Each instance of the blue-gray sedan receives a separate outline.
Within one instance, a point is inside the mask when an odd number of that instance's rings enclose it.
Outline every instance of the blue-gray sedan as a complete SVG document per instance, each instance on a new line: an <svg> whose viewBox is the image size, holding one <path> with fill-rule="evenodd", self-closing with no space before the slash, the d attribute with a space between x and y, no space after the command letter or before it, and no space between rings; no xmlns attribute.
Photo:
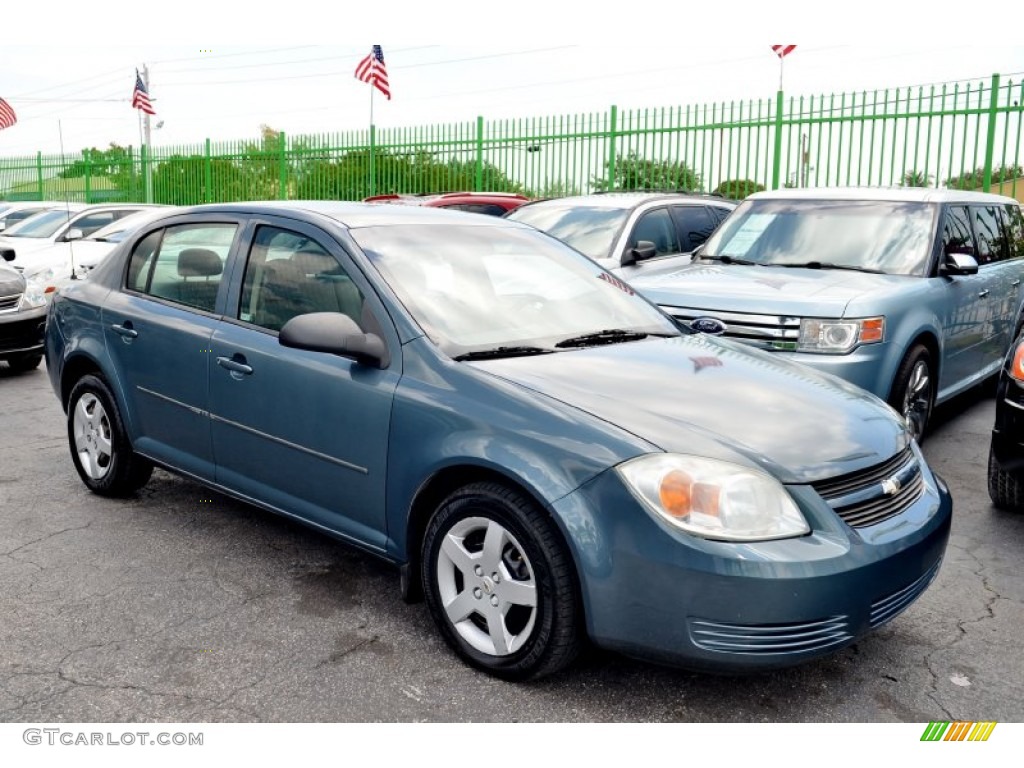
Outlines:
<svg viewBox="0 0 1024 768"><path fill-rule="evenodd" d="M46 334L47 371L66 413L73 463L88 489L111 497L132 494L160 466L328 533L399 565L405 598L422 596L446 641L468 663L507 679L530 679L569 665L586 637L603 647L694 668L744 670L793 664L832 652L894 617L923 592L939 568L950 530L952 501L895 412L880 400L834 377L725 340L683 330L633 289L570 248L526 226L490 217L421 208L334 203L221 204L174 210L137 230L89 276L61 290L50 305Z"/></svg>

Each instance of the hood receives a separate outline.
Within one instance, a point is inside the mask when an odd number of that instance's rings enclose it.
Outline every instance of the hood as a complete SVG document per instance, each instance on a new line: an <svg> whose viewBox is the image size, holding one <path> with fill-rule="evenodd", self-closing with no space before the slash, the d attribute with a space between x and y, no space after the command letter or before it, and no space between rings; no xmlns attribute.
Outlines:
<svg viewBox="0 0 1024 768"><path fill-rule="evenodd" d="M27 253L31 253L50 246L54 244L53 240L49 238L11 237L6 237L0 236L0 255L5 251L14 251L16 257L14 263L22 264L21 257ZM3 263L10 264L11 261L3 260Z"/></svg>
<svg viewBox="0 0 1024 768"><path fill-rule="evenodd" d="M0 265L0 296L9 296L22 293L25 289L25 281L21 274L11 268Z"/></svg>
<svg viewBox="0 0 1024 768"><path fill-rule="evenodd" d="M635 278L629 283L648 299L659 305L737 312L780 314L794 316L843 317L847 306L852 301L868 294L874 294L916 278L899 275L883 275L840 270L747 266L698 263L678 269Z"/></svg>
<svg viewBox="0 0 1024 768"><path fill-rule="evenodd" d="M75 267L93 267L116 247L116 243L105 242L84 239L71 242L54 243L42 248L31 250L24 257L19 253L16 259L10 263L30 272L49 267L59 267L70 266L73 259Z"/></svg>
<svg viewBox="0 0 1024 768"><path fill-rule="evenodd" d="M475 367L575 407L642 438L668 452L689 453L759 466L786 483L803 483L852 472L882 462L904 448L909 441L901 420L883 401L839 379L767 353L761 353L732 342L702 335L594 347L560 353L470 363Z"/></svg>

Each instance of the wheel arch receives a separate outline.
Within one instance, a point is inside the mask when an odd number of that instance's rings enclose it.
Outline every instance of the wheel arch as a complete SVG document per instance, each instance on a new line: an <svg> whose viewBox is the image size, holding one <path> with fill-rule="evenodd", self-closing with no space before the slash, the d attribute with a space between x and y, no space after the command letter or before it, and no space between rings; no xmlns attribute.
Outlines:
<svg viewBox="0 0 1024 768"><path fill-rule="evenodd" d="M459 488L482 482L495 483L521 494L535 504L551 521L572 564L573 582L582 615L584 609L579 569L575 554L561 521L530 487L517 479L490 467L473 464L455 464L441 468L420 485L413 498L406 521L404 546L406 559L400 566L402 595L407 602L417 602L423 599L423 587L420 576L420 560L422 545L430 519L442 501Z"/></svg>

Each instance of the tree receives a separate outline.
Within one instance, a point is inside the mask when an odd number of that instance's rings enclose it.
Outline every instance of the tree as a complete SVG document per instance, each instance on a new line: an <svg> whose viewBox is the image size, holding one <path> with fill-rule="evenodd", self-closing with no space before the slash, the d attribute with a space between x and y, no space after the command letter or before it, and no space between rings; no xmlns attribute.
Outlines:
<svg viewBox="0 0 1024 768"><path fill-rule="evenodd" d="M606 162L604 166L606 170L604 177L593 177L590 182L595 191L627 191L660 190L703 191L701 177L684 163L665 160L651 160L640 157L635 151L631 151L624 157L618 158L615 164L613 183L609 185L607 175L610 163Z"/></svg>
<svg viewBox="0 0 1024 768"><path fill-rule="evenodd" d="M246 171L233 161L222 158L211 158L209 165L209 176L212 187L207 191L207 158L202 155L174 155L156 165L153 175L153 186L154 202L177 205L189 205L213 202L243 201L251 198L248 192L249 187Z"/></svg>
<svg viewBox="0 0 1024 768"><path fill-rule="evenodd" d="M82 150L82 157L65 166L58 176L65 179L90 177L107 179L117 192L116 198L126 200L135 199L135 192L140 184L135 168L135 161L132 150L111 142L107 150L92 148Z"/></svg>
<svg viewBox="0 0 1024 768"><path fill-rule="evenodd" d="M948 178L946 184L948 188L953 189L974 190L983 187L985 170L983 167L979 167L960 176L955 176ZM998 183L1024 177L1024 171L1019 165L1005 165L992 169L992 183Z"/></svg>
<svg viewBox="0 0 1024 768"><path fill-rule="evenodd" d="M900 185L906 187L926 187L930 186L933 178L930 174L923 173L915 170L904 172L903 178Z"/></svg>
<svg viewBox="0 0 1024 768"><path fill-rule="evenodd" d="M726 180L717 186L713 193L728 198L738 200L742 199L753 193L766 190L764 186L752 180L746 179Z"/></svg>

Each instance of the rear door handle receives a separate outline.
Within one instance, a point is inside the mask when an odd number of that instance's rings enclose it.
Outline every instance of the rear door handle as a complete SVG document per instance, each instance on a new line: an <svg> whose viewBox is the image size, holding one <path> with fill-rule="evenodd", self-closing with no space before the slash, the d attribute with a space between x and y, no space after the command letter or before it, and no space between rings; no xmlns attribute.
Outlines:
<svg viewBox="0 0 1024 768"><path fill-rule="evenodd" d="M138 332L132 328L130 323L126 323L125 325L115 324L111 326L114 331L123 337L133 339L138 337Z"/></svg>
<svg viewBox="0 0 1024 768"><path fill-rule="evenodd" d="M217 363L222 367L234 373L249 375L253 374L253 368L243 362L227 357L217 357Z"/></svg>

